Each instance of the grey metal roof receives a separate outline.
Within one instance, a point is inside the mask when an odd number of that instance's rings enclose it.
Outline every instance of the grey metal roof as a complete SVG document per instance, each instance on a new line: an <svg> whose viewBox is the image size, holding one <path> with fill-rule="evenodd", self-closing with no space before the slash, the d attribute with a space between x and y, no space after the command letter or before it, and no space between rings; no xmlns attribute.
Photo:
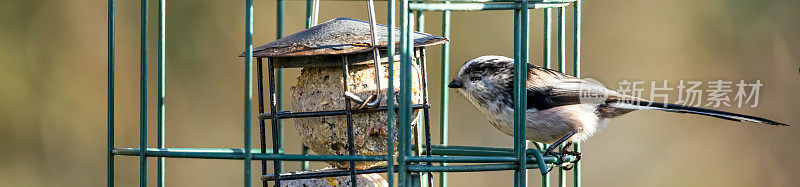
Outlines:
<svg viewBox="0 0 800 187"><path fill-rule="evenodd" d="M368 52L372 49L370 31L368 22L351 18L342 17L334 19L310 28L272 42L254 49L253 57L292 57L322 55L336 55ZM413 32L414 47L419 47L442 44L448 42L446 38L419 32ZM386 48L388 43L387 25L378 25L377 30L379 47ZM400 29L395 28L395 37L399 42L400 34ZM239 57L243 57L247 54L242 53Z"/></svg>

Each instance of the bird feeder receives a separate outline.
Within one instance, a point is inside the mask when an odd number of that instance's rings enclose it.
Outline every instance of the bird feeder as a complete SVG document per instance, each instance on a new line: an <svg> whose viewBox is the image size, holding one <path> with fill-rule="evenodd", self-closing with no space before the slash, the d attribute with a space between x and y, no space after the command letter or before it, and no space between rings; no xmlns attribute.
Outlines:
<svg viewBox="0 0 800 187"><path fill-rule="evenodd" d="M399 83L399 68L394 69L394 87L389 93L387 63L388 27L350 18L337 18L277 40L254 49L253 55L257 60L259 71L259 98L263 98L263 85L261 75L262 60L267 58L269 93L271 97L270 113L264 113L262 104L260 114L261 120L271 119L274 126L278 119L294 119L294 124L304 145L316 153L322 155L379 155L387 153L387 119L385 98L388 94L396 97ZM418 116L420 109L428 109L426 84L424 47L448 42L447 38L416 32L413 35L414 43L414 52L412 68L412 97L414 116ZM277 111L275 95L276 91L274 68L302 68L297 84L291 88L291 111ZM357 162L337 161L328 161L332 166L342 169L366 169L383 163L376 161L361 161ZM395 28L393 34L400 39L400 30ZM395 59L399 62L399 54L393 54ZM397 133L390 135L397 139ZM264 130L261 134L263 144Z"/></svg>

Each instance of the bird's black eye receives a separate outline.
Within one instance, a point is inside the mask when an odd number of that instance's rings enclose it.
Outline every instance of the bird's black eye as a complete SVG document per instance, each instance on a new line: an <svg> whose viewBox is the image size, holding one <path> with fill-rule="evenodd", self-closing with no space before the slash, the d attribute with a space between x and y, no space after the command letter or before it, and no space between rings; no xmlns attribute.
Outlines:
<svg viewBox="0 0 800 187"><path fill-rule="evenodd" d="M482 80L482 77L471 77L470 80L473 81L477 81Z"/></svg>

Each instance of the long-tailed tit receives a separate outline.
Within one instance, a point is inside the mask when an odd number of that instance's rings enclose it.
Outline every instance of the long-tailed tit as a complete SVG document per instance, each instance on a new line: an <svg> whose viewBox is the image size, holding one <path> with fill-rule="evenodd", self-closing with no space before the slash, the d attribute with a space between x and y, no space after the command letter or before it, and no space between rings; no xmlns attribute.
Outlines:
<svg viewBox="0 0 800 187"><path fill-rule="evenodd" d="M553 155L554 148L565 142L569 145L574 142L579 142L585 140L607 125L609 119L637 110L652 110L703 115L734 121L747 121L772 125L786 126L788 125L763 118L703 108L664 103L651 102L641 98L624 95L606 88L598 83L578 78L549 69L528 64L528 73L526 85L527 89L527 102L525 132L526 139L533 141L553 144L547 149L546 154ZM514 113L513 90L513 73L514 59L501 56L482 56L466 62L448 87L457 89L461 93L487 117L491 125L508 135L513 136Z"/></svg>

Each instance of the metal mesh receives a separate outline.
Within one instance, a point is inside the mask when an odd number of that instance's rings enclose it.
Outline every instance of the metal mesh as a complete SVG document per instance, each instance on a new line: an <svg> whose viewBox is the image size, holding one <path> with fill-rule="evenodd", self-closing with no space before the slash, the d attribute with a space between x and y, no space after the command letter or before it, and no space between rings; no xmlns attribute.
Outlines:
<svg viewBox="0 0 800 187"><path fill-rule="evenodd" d="M140 156L140 184L145 187L147 179L147 157L157 158L157 186L164 186L164 157L183 158L231 159L244 160L244 186L251 186L250 165L251 160L261 160L264 186L270 181L279 182L281 178L290 179L313 178L371 173L387 173L388 185L393 186L395 181L402 186L430 186L431 174L423 178L426 172L439 172L439 186L447 186L446 172L464 172L510 170L515 170L515 186L527 186L527 169L538 168L543 177L542 186L550 186L548 169L557 168L559 163L577 161L575 157L568 157L563 160L550 156L543 157L539 149L527 149L523 131L525 100L524 94L525 64L528 60L529 9L541 9L545 11L544 52L543 65L550 68L551 9L557 9L558 29L556 33L558 46L557 50L559 71L566 72L566 7L573 7L573 76L580 77L580 0L521 1L511 0L451 0L401 1L400 15L401 27L398 33L380 39L380 45L386 47L389 55L399 51L399 56L385 55L388 62L400 61L400 79L399 106L395 107L395 94L387 94L387 106L355 110L348 108L342 111L321 111L301 113L294 113L282 110L282 70L269 61L268 83L271 100L269 113L265 113L263 99L262 58L258 58L259 82L258 86L261 129L260 133L261 149L252 149L250 124L255 116L251 116L250 107L253 91L252 62L257 51L264 51L264 57L269 56L268 51L259 49L254 51L252 42L253 14L253 0L245 0L246 9L245 58L245 72L244 145L244 149L197 148L166 148L164 142L164 92L165 0L159 0L158 39L158 148L146 148L147 126L145 112L140 113L141 140L139 148L117 148L114 143L115 37L115 0L108 0L108 186L114 186L114 160L116 155ZM425 98L423 103L411 103L411 62L420 62L423 70L421 75L426 78L424 50L414 48L420 36L431 44L445 40L425 35L413 35L415 15L418 31L423 31L424 11L441 11L444 39L450 36L450 14L454 11L479 11L484 10L514 10L514 17L515 99L515 148L504 148L448 145L447 122L448 98L446 88L442 88L440 135L439 145L432 145L430 135L429 105L427 99L427 86L424 86ZM400 121L387 120L387 133L398 132L398 156L394 157L391 145L384 155L354 155L322 155L307 155L307 148L300 154L285 154L281 151L283 135L282 124L279 119L289 118L339 115L349 115L366 111L387 111L387 119L394 119L397 112ZM314 172L297 175L282 173L281 161L300 161L303 169L308 169L308 161L388 161L387 166L362 170ZM148 0L141 0L141 96L147 95L146 47L147 42ZM423 126L416 131L418 140L412 140L411 117L416 109L424 110ZM442 85L448 82L449 44L442 46ZM283 34L283 0L278 0L276 30L280 39ZM388 28L395 28L395 1L388 1ZM266 148L265 126L264 119L271 119L272 149ZM312 27L313 0L307 0L307 28ZM580 187L580 162L575 162L573 184ZM559 167L558 186L567 186L566 170ZM350 41L348 48L357 49L345 53L358 53L364 47L357 41ZM388 63L389 87L394 87L393 75L394 63ZM266 160L275 161L273 174L267 175ZM144 98L140 103L140 109L144 111L148 107ZM387 145L395 144L394 138L387 138ZM400 46L385 45L399 40ZM280 44L279 40L263 47ZM581 145L575 145L575 151L579 151ZM396 181L394 172L398 172ZM283 50L293 52L298 50Z"/></svg>

